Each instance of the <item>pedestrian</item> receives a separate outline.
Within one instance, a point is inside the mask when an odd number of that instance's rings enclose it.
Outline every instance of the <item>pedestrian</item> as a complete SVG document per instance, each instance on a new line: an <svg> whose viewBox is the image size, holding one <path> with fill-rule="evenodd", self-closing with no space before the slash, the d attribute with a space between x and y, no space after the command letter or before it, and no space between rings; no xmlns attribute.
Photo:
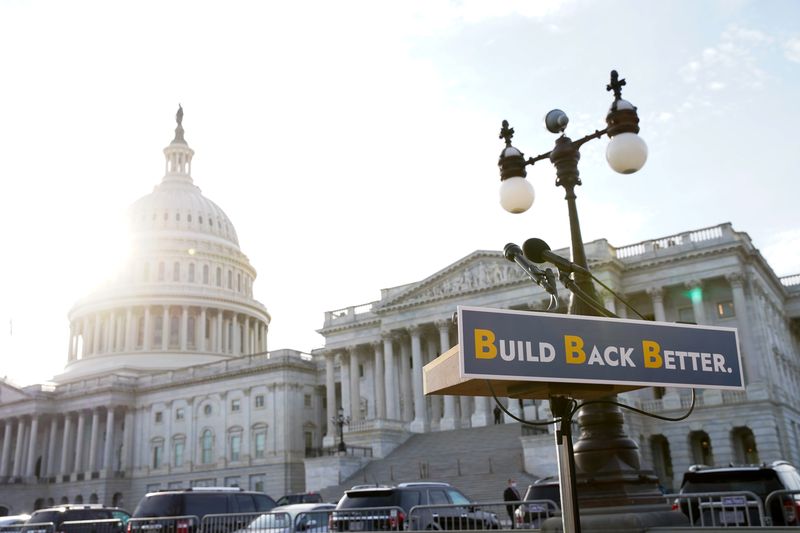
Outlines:
<svg viewBox="0 0 800 533"><path fill-rule="evenodd" d="M520 494L516 487L516 482L512 477L508 481L508 485L503 493L503 499L507 502L520 502L521 500ZM514 511L517 506L515 505L506 505L506 509L511 521L511 529L515 529L515 522Z"/></svg>
<svg viewBox="0 0 800 533"><path fill-rule="evenodd" d="M501 419L502 421L501 414L502 412L499 406L496 405L493 410L494 416L494 424L501 424Z"/></svg>

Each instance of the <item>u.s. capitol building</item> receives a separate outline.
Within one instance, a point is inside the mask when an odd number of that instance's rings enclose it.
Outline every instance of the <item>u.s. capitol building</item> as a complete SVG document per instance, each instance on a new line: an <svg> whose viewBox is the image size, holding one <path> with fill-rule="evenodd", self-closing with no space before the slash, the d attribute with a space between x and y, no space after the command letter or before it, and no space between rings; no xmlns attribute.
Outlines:
<svg viewBox="0 0 800 533"><path fill-rule="evenodd" d="M423 395L421 368L457 342L452 316L458 304L522 310L545 310L548 297L498 251L475 251L419 281L382 290L378 301L327 312L320 330L326 345L310 355L292 350L269 351L267 340L271 315L252 295L256 272L240 248L235 228L222 209L203 195L191 178L192 150L185 140L180 111L174 139L165 149L165 177L152 191L130 207L131 256L118 278L76 303L69 313L70 329L65 367L52 384L21 387L0 380L0 515L19 513L54 504L99 502L133 508L146 491L178 487L234 485L279 495L340 482L371 459L325 461L319 450L337 445L335 417L340 408L350 423L342 428L348 443L378 461L404 443L409 435L484 426L494 423L491 398ZM654 469L665 487L673 487L692 463L748 463L785 459L800 464L800 274L779 279L746 235L727 223L621 247L599 240L586 244L591 271L652 320L738 327L746 391L700 390L694 414L685 421L666 424L636 415L626 415L627 433L638 442L644 467ZM674 416L685 411L690 401L687 389L649 388L625 394L624 401L647 411ZM553 440L519 436L525 453L524 470L534 476L552 474ZM549 417L545 403L505 401L510 412L528 419ZM624 317L626 308L605 292L605 306Z"/></svg>

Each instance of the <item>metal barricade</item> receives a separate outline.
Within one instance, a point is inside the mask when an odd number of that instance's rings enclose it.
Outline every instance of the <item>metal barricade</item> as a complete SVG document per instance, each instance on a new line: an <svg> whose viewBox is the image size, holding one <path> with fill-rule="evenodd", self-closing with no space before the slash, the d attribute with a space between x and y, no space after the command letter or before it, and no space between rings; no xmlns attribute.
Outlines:
<svg viewBox="0 0 800 533"><path fill-rule="evenodd" d="M513 515L515 505L511 502L499 501L493 502L451 504L419 505L412 507L409 512L408 525L408 530L429 530L433 529L450 530L470 530L503 529L512 527L507 507Z"/></svg>
<svg viewBox="0 0 800 533"><path fill-rule="evenodd" d="M41 523L32 523L8 525L0 527L0 532L7 533L55 533L55 525L51 522L43 522Z"/></svg>
<svg viewBox="0 0 800 533"><path fill-rule="evenodd" d="M688 517L691 524L695 527L762 527L766 525L766 520L763 502L755 493L747 491L733 491L731 492L717 492L674 494L664 495L669 500L673 500L673 507L680 510Z"/></svg>
<svg viewBox="0 0 800 533"><path fill-rule="evenodd" d="M189 515L184 516L170 517L160 517L132 518L127 521L127 533L196 533L200 525L200 520L197 516Z"/></svg>
<svg viewBox="0 0 800 533"><path fill-rule="evenodd" d="M210 514L203 516L200 529L202 533L231 533L236 531L258 533L289 533L292 528L292 519L287 513L253 512L248 513L224 514Z"/></svg>
<svg viewBox="0 0 800 533"><path fill-rule="evenodd" d="M376 507L372 508L359 508L336 510L330 513L329 526L329 531L340 532L400 531L406 529L407 518L404 510L400 507Z"/></svg>
<svg viewBox="0 0 800 533"><path fill-rule="evenodd" d="M327 533L331 516L335 512L334 509L322 509L298 513L295 517L293 524L294 531L298 533Z"/></svg>
<svg viewBox="0 0 800 533"><path fill-rule="evenodd" d="M64 521L59 528L59 532L68 533L124 533L124 526L122 520L114 518L110 519L84 520L68 521Z"/></svg>
<svg viewBox="0 0 800 533"><path fill-rule="evenodd" d="M800 525L800 498L795 496L800 496L800 490L779 490L769 493L765 499L764 506L769 526L796 526Z"/></svg>

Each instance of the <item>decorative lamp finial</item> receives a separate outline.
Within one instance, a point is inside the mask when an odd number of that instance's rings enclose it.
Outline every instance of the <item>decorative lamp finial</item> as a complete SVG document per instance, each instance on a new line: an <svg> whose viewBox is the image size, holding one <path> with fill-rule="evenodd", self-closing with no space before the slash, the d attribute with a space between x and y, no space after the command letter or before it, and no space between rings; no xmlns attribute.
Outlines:
<svg viewBox="0 0 800 533"><path fill-rule="evenodd" d="M610 74L610 82L605 89L608 91L613 91L616 100L620 100L622 87L626 85L625 79L620 80L617 70L612 70Z"/></svg>

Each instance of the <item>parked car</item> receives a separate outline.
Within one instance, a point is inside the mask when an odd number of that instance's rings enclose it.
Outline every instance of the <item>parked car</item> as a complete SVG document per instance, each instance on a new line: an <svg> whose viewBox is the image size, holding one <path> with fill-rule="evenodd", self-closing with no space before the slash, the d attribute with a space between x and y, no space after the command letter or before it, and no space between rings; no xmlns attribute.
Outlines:
<svg viewBox="0 0 800 533"><path fill-rule="evenodd" d="M559 511L561 503L560 496L560 487L558 478L552 477L548 477L537 480L529 486L522 500L532 503L524 503L516 508L514 512L515 526L521 528L540 529L542 521L551 516L555 512Z"/></svg>
<svg viewBox="0 0 800 533"><path fill-rule="evenodd" d="M800 490L800 474L794 466L785 461L776 461L771 464L718 467L699 465L691 467L684 475L679 493L683 495L688 494L723 492L753 492L765 506L767 497L772 491L793 490ZM695 499L679 498L675 505L696 524L714 524L726 526L751 524L755 526L759 525L757 504L752 503L748 504L746 496L731 495L711 502L705 501L699 502ZM772 498L768 508L764 508L766 518L775 526L800 526L800 494L788 495Z"/></svg>
<svg viewBox="0 0 800 533"><path fill-rule="evenodd" d="M323 503L322 495L318 492L307 492L305 493L300 493L288 494L283 496L277 500L276 505L281 506L303 503Z"/></svg>
<svg viewBox="0 0 800 533"><path fill-rule="evenodd" d="M408 529L412 530L497 529L501 526L495 513L481 510L462 493L447 483L427 482L403 483L393 487L372 487L345 491L329 521L329 530L337 532L395 530ZM442 505L438 508L421 508L410 514L415 506Z"/></svg>
<svg viewBox="0 0 800 533"><path fill-rule="evenodd" d="M92 533L123 533L125 524L130 516L127 511L114 507L108 507L98 504L67 504L59 506L40 509L33 512L20 530L23 533L50 533L54 531L60 533L85 533L85 526L77 524L71 524L71 522L87 521L96 521L92 529ZM44 524L53 523L53 530Z"/></svg>
<svg viewBox="0 0 800 533"><path fill-rule="evenodd" d="M17 515L12 515L0 516L0 532L7 531L17 531L20 529L16 526L23 524L30 518L30 514L19 514Z"/></svg>
<svg viewBox="0 0 800 533"><path fill-rule="evenodd" d="M166 532L195 533L207 515L232 515L225 517L216 517L210 528L217 532L225 533L246 527L253 518L254 514L271 511L276 505L274 500L263 492L246 491L237 487L195 487L196 488L159 491L146 494L136 507L127 528L127 533L149 533Z"/></svg>
<svg viewBox="0 0 800 533"><path fill-rule="evenodd" d="M297 532L328 533L329 511L335 509L336 505L328 503L299 503L274 507L270 513L260 515L245 528L237 531L236 533L290 533Z"/></svg>

